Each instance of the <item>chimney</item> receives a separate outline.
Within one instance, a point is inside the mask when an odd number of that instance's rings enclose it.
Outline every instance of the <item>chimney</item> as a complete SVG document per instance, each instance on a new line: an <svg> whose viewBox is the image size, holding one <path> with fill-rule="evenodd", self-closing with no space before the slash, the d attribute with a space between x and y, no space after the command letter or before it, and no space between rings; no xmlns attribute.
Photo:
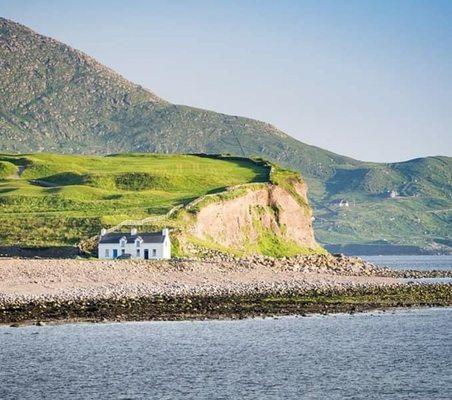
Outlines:
<svg viewBox="0 0 452 400"><path fill-rule="evenodd" d="M102 227L100 235L102 236L106 235L107 231L104 227L103 229Z"/></svg>
<svg viewBox="0 0 452 400"><path fill-rule="evenodd" d="M134 227L130 229L132 230L130 231L132 236L138 235L137 234L137 229Z"/></svg>
<svg viewBox="0 0 452 400"><path fill-rule="evenodd" d="M164 228L163 230L162 228L162 235L165 236L169 236L169 230L168 228Z"/></svg>

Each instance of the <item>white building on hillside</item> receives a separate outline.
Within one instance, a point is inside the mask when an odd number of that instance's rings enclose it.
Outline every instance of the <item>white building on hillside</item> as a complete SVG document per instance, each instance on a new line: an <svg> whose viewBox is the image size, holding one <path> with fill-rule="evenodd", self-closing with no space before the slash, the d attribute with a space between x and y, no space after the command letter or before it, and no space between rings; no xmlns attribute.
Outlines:
<svg viewBox="0 0 452 400"><path fill-rule="evenodd" d="M161 232L147 233L142 233L138 234L137 229L132 228L130 233L106 233L106 229L102 229L98 247L98 258L103 259L129 258L136 259L171 259L171 243L168 229L164 228Z"/></svg>

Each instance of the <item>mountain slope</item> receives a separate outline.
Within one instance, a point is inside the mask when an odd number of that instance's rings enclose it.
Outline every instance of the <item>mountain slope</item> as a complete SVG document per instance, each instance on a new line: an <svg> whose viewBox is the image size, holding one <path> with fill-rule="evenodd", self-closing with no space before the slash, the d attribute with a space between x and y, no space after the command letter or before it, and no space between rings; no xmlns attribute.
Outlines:
<svg viewBox="0 0 452 400"><path fill-rule="evenodd" d="M4 19L0 19L0 70L2 77L0 84L0 121L2 132L2 148L9 151L22 152L41 150L62 152L109 153L129 151L168 152L223 152L228 151L242 155L263 154L283 162L293 162L309 168L317 164L309 173L320 175L325 174L329 167L337 163L355 165L356 161L301 143L267 123L168 103L147 90L128 81L84 54L54 40L37 34L25 27Z"/></svg>
<svg viewBox="0 0 452 400"><path fill-rule="evenodd" d="M388 244L411 244L414 231L417 246L438 248L448 243L447 227L451 214L444 211L451 207L452 191L450 177L451 165L450 158L430 158L403 163L387 164L365 163L299 142L267 123L169 103L147 90L128 81L84 54L54 40L37 34L24 26L5 19L0 19L0 140L0 150L14 152L50 151L54 152L103 154L133 151L171 153L228 153L244 156L260 156L302 172L309 184L311 201L317 217L315 224L317 237L325 244L370 244L385 238ZM386 225L371 233L367 228L380 221L380 213L399 222L398 232L386 233ZM398 201L396 214L386 201L386 190L397 190L404 196L418 196ZM333 205L342 198L349 199L348 214ZM431 207L441 210L441 219L430 215ZM378 214L368 214L367 209L379 209ZM421 219L420 223L412 225L412 218Z"/></svg>

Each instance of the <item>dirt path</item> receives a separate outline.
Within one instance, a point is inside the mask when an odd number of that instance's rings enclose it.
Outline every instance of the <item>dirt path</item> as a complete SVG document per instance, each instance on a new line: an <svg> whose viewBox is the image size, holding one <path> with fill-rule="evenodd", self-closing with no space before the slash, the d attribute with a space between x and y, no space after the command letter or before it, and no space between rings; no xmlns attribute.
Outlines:
<svg viewBox="0 0 452 400"><path fill-rule="evenodd" d="M23 173L26 168L27 167L23 165L19 165L15 173L9 177L12 179L20 179Z"/></svg>

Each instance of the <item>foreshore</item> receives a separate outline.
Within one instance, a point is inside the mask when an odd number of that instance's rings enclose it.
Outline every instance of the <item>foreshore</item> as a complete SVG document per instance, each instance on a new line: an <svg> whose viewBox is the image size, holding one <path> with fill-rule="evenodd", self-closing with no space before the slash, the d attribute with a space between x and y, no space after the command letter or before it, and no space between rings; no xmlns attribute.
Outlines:
<svg viewBox="0 0 452 400"><path fill-rule="evenodd" d="M395 307L440 306L452 306L452 284L409 284L406 278L431 277L451 277L450 271L398 271L377 267L360 259L341 256L319 255L277 259L258 256L240 259L224 256L215 256L205 260L136 261L14 259L0 259L0 323L7 324L79 321L116 321L242 318L261 316L340 312L354 312Z"/></svg>

